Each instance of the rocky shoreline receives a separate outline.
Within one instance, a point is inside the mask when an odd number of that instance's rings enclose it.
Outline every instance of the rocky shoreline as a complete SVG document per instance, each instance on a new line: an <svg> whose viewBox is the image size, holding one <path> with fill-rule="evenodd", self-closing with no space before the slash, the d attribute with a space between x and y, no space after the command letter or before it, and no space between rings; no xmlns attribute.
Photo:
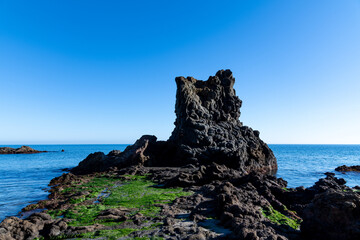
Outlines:
<svg viewBox="0 0 360 240"><path fill-rule="evenodd" d="M345 185L345 180L336 178L333 173L325 173L326 177L321 179L311 187L287 188L287 182L272 175L277 169L276 159L270 148L259 137L260 133L245 126L239 121L241 101L236 95L233 86L235 81L230 70L221 70L205 81L181 77L176 78L177 88L175 112L177 117L174 130L168 141L157 141L155 136L145 135L122 152L115 150L106 155L100 152L91 154L68 173L54 179L50 183L51 188L49 198L24 208L23 213L30 216L25 219L10 217L0 223L0 239L160 239L245 239L249 240L324 239L360 239L360 204L359 187L350 188Z"/></svg>
<svg viewBox="0 0 360 240"><path fill-rule="evenodd" d="M0 147L0 154L26 154L43 153L48 151L39 151L32 148L28 146L21 146L20 148L2 147Z"/></svg>
<svg viewBox="0 0 360 240"><path fill-rule="evenodd" d="M34 211L34 209L47 209L40 213L33 213L26 221L13 217L5 219L0 225L0 239L71 239L75 238L88 239L233 239L356 239L360 236L356 231L359 214L356 210L360 205L359 189L346 187L344 180L336 178L330 173L310 188L287 188L285 180L271 176L253 173L243 176L225 167L214 163L201 169L189 167L145 167L141 166L113 169L106 172L84 175L65 174L51 181L52 187L49 199L27 207L23 211ZM129 189L121 189L122 185L134 188L139 185L147 186L136 193ZM114 185L125 199L116 196ZM199 179L198 184L194 184L191 179ZM108 195L114 195L111 199ZM147 202L147 198L153 199ZM146 196L141 196L140 192Z"/></svg>

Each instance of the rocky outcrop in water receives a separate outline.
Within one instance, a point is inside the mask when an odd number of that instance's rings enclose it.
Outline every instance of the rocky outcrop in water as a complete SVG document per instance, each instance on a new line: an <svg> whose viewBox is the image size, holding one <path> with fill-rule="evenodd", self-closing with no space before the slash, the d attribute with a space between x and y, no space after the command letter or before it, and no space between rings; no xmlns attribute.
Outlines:
<svg viewBox="0 0 360 240"><path fill-rule="evenodd" d="M30 148L32 147L27 146L23 146L19 148L1 147L0 150L0 154L27 154L38 153L47 152L45 151L40 151Z"/></svg>
<svg viewBox="0 0 360 240"><path fill-rule="evenodd" d="M74 173L87 173L106 170L112 167L122 168L132 165L157 166L184 166L190 164L197 166L209 164L213 162L224 165L243 174L253 171L264 173L274 173L277 169L277 161L271 150L259 137L259 132L243 125L239 120L240 114L241 101L236 95L234 88L235 79L230 70L222 70L217 72L215 76L211 76L207 81L197 80L191 77L176 77L177 89L175 111L176 115L175 128L168 141L156 141L156 136L143 135L134 145L128 147L124 152L114 155L97 153L90 155L73 170Z"/></svg>
<svg viewBox="0 0 360 240"><path fill-rule="evenodd" d="M335 171L344 172L360 172L360 167L359 165L351 166L341 165L343 166L340 166L336 168L335 167Z"/></svg>

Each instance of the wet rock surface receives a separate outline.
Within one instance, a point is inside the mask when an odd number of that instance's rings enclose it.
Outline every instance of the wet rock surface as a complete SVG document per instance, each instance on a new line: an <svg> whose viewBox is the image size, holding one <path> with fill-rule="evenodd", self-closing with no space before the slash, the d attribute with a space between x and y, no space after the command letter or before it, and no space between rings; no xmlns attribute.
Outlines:
<svg viewBox="0 0 360 240"><path fill-rule="evenodd" d="M23 146L19 148L1 147L0 148L0 154L27 154L38 153L47 152L45 151L40 151L30 148L32 147L27 146Z"/></svg>

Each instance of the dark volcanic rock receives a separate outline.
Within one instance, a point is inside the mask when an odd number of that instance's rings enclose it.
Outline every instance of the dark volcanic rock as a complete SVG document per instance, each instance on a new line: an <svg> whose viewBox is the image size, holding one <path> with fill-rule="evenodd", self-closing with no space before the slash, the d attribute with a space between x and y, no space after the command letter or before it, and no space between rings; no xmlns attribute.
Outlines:
<svg viewBox="0 0 360 240"><path fill-rule="evenodd" d="M300 219L297 214L287 209L284 204L277 200L274 194L284 193L284 189L286 186L286 181L275 177L252 173L241 177L234 174L234 178L231 177L231 171L224 166L217 165L213 163L214 165L209 166L204 170L199 170L209 176L201 178L195 187L190 185L193 183L186 181L189 179L195 179L199 177L199 172L189 170L176 173L179 175L193 175L193 178L188 177L179 181L170 181L168 185L179 186L190 186L195 193L194 195L179 198L168 208L164 208L162 214L170 217L180 212L189 212L189 218L194 221L205 225L211 222L221 225L229 231L223 239L296 239L300 239L300 232L297 230L285 225L280 225L272 222L263 215L262 210L272 206L290 219ZM162 169L157 171L150 171L154 176L158 175L157 179L164 179L165 172L169 170ZM166 224L172 226L171 219L167 218ZM210 170L214 170L215 174L210 175ZM175 179L181 179L181 177L172 176ZM210 220L209 217L217 219L218 220ZM176 174L174 171L171 175Z"/></svg>
<svg viewBox="0 0 360 240"><path fill-rule="evenodd" d="M356 172L360 172L360 167L359 165L351 166L341 165L343 166L340 166L336 168L335 167L335 171L344 172L348 172L352 171Z"/></svg>
<svg viewBox="0 0 360 240"><path fill-rule="evenodd" d="M326 177L318 180L312 187L306 188L302 187L298 187L294 189L289 189L279 194L275 194L276 198L283 203L289 208L295 210L302 217L304 210L311 202L317 194L323 193L331 189L339 191L351 191L351 189L345 185L346 181L342 178L336 178L334 173L325 173Z"/></svg>
<svg viewBox="0 0 360 240"><path fill-rule="evenodd" d="M108 159L104 153L102 152L96 152L87 156L84 160L80 162L78 166L72 169L71 172L78 174L88 174L88 173L104 171L108 166L110 166Z"/></svg>
<svg viewBox="0 0 360 240"><path fill-rule="evenodd" d="M51 216L45 213L35 213L26 220L22 220L16 217L7 218L2 222L0 224L0 239L9 240L24 240L37 238L41 235L45 237L45 239L50 239L59 235L61 231L63 231L68 227L65 221L61 219L56 220L51 218Z"/></svg>
<svg viewBox="0 0 360 240"><path fill-rule="evenodd" d="M180 77L176 77L177 88L175 113L177 117L175 123L175 128L169 140L167 140L178 147L178 152L181 162L208 164L212 162L216 162L238 170L244 172L256 171L259 172L275 172L277 169L277 161L269 147L259 138L259 132L243 125L239 120L242 101L237 97L233 87L235 80L230 70L221 70L216 73L216 76L212 76L206 81L197 80L191 77L186 78Z"/></svg>
<svg viewBox="0 0 360 240"><path fill-rule="evenodd" d="M195 220L201 221L208 216L215 215L225 227L233 231L226 239L331 239L359 239L360 227L359 221L360 217L360 195L356 192L357 188L352 189L346 186L344 179L335 177L333 173L325 173L326 177L321 179L309 188L300 187L295 189L286 188L287 183L282 179L271 176L252 173L245 176L241 176L223 166L214 164L210 166L202 167L198 170L181 172L169 179L165 180L167 186L193 187L199 195L188 196L183 205L188 205L191 212L190 216ZM262 215L260 209L265 209L270 206L283 214L293 219L303 220L300 231L289 228L287 226L270 223ZM164 179L163 172L160 179Z"/></svg>
<svg viewBox="0 0 360 240"><path fill-rule="evenodd" d="M0 148L0 154L27 154L38 153L47 152L45 151L40 151L30 148L32 147L27 146L23 146L19 148L17 148L3 147Z"/></svg>
<svg viewBox="0 0 360 240"><path fill-rule="evenodd" d="M113 150L107 155L101 152L97 152L89 155L87 158L80 162L78 166L72 169L71 172L78 174L88 174L88 173L105 171L111 167L124 167L138 165L142 165L150 158L146 151L150 143L155 143L157 138L154 136L149 135L145 135L138 139L134 144L129 146L122 152L118 150Z"/></svg>
<svg viewBox="0 0 360 240"><path fill-rule="evenodd" d="M226 166L237 171L242 175L254 171L262 173L274 173L277 169L277 161L269 147L259 138L259 132L245 126L239 121L241 101L236 95L233 87L235 80L230 70L222 70L217 72L216 76L212 76L206 81L197 80L191 77L186 78L182 77L176 77L177 88L175 112L177 117L175 123L175 128L168 141L156 141L156 137L147 135L143 136L133 145L126 148L124 152L112 152L107 155L96 153L90 155L75 168L71 172L78 174L83 174L107 170L111 167L121 168L134 165L155 166L184 166L190 164L197 166L215 163Z"/></svg>
<svg viewBox="0 0 360 240"><path fill-rule="evenodd" d="M360 195L351 191L342 191L330 189L321 194L316 195L312 202L306 208L303 215L303 222L301 226L301 229L306 239L323 239L336 240L340 239L345 240L356 239L360 239Z"/></svg>

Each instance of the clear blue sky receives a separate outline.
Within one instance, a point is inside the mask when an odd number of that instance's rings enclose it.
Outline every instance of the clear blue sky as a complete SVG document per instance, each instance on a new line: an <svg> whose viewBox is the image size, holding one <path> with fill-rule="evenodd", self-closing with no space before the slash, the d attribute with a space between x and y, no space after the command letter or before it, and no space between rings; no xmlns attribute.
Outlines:
<svg viewBox="0 0 360 240"><path fill-rule="evenodd" d="M199 79L206 79L220 69L231 68L236 78L235 88L243 103L241 121L255 129L260 130L262 139L269 143L360 143L360 0L321 0L175 1L93 1L89 0L35 1L0 0L0 144L69 143L131 143L143 134L155 134L161 139L167 139L173 128L176 85L173 79L177 76L193 76Z"/></svg>

